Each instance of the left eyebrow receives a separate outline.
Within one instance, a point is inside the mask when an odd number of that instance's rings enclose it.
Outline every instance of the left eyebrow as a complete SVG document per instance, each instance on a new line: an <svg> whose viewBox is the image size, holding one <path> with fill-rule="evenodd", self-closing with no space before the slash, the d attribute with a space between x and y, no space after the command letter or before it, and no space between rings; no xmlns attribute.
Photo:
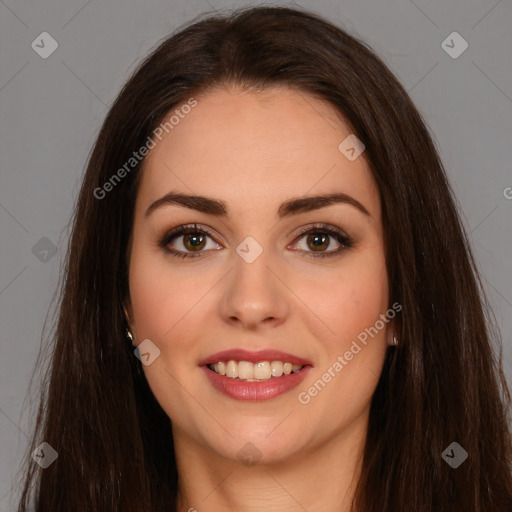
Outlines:
<svg viewBox="0 0 512 512"><path fill-rule="evenodd" d="M344 193L333 193L333 194L299 197L290 199L282 203L277 211L277 215L280 219L286 217L323 208L335 204L346 204L355 208L372 219L372 217L368 210L358 201L354 198ZM147 217L155 210L168 205L176 205L219 217L229 217L229 211L227 205L224 201L204 196L190 195L177 192L170 192L152 203L147 209L144 216Z"/></svg>

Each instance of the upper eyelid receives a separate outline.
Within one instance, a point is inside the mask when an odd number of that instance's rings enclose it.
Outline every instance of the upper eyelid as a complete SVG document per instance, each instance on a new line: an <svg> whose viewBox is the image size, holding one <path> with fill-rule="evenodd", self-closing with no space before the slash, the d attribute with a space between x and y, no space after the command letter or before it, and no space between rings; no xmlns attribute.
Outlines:
<svg viewBox="0 0 512 512"><path fill-rule="evenodd" d="M174 239L181 237L188 233L182 233L179 231L184 230L194 232L202 232L207 236L211 238L215 243L220 243L215 240L215 236L222 238L220 235L216 235L216 230L197 223L178 225L169 231L166 232L162 238L164 240L168 240L167 245ZM317 222L302 228L299 231L294 237L294 242L302 238L311 231L324 231L329 232L329 236L333 237L337 235L352 242L353 240L351 236L347 234L344 230L338 227L332 226L327 223L319 223Z"/></svg>

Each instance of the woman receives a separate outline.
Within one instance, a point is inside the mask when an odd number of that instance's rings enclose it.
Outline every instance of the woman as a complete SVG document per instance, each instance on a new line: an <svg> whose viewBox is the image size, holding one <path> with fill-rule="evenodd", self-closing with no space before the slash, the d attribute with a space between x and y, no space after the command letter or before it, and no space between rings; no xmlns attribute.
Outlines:
<svg viewBox="0 0 512 512"><path fill-rule="evenodd" d="M47 395L42 401L31 453L46 441L59 455L47 468L29 465L19 511L29 510L31 485L36 485L36 511L284 510L382 512L510 511L511 507L510 435L506 421L510 394L491 344L492 324L486 315L488 306L443 167L423 121L398 81L367 46L319 17L292 9L263 7L197 21L166 40L144 61L122 90L106 118L88 163L75 214Z"/></svg>

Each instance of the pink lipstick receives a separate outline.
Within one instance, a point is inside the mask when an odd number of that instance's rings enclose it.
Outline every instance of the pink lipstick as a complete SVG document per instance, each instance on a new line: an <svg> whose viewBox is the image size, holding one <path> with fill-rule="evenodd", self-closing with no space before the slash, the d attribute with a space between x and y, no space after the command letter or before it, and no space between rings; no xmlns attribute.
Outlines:
<svg viewBox="0 0 512 512"><path fill-rule="evenodd" d="M232 398L240 400L259 401L271 399L287 392L298 386L304 379L312 367L311 362L288 353L270 349L253 352L242 349L235 349L218 352L204 359L199 363L210 383L215 389Z"/></svg>

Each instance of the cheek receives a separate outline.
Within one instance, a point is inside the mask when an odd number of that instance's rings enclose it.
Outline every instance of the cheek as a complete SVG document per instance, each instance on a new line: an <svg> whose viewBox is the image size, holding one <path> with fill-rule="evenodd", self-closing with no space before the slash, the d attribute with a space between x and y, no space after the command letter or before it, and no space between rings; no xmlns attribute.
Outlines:
<svg viewBox="0 0 512 512"><path fill-rule="evenodd" d="M136 324L138 338L152 338L162 341L169 338L182 324L188 321L190 314L194 314L200 307L200 301L208 284L204 278L204 273L200 278L197 272L191 271L186 272L180 271L176 262L169 262L166 255L156 253L156 249L134 249L131 258L129 275L131 300Z"/></svg>
<svg viewBox="0 0 512 512"><path fill-rule="evenodd" d="M204 313L201 298L205 293L205 280L200 281L192 272L187 273L176 271L165 258L137 247L132 253L129 274L131 300L138 342L148 338L157 345L160 350L158 358L151 364L143 367L144 374L155 397L170 418L177 419L183 424L194 425L193 416L197 411L190 407L190 396L187 391L193 385L188 383L193 371L197 370L194 366L196 344L192 341L197 337L202 325L201 318ZM198 392L192 391L195 396L200 396Z"/></svg>
<svg viewBox="0 0 512 512"><path fill-rule="evenodd" d="M316 318L322 321L317 332L321 333L326 348L329 353L341 350L362 332L375 324L381 314L385 313L388 307L388 280L383 253L376 248L370 248L342 261L337 269L303 282L303 289L299 291L300 296L307 297L307 304L314 313Z"/></svg>
<svg viewBox="0 0 512 512"><path fill-rule="evenodd" d="M380 315L385 314L388 308L388 289L386 268L383 261L373 260L373 266L362 265L358 268L352 267L350 272L343 272L338 279L333 279L328 294L324 294L318 314L330 328L331 334L320 339L320 350L324 351L314 377L303 387L299 390L298 401L307 413L305 417L305 424L311 424L311 428L315 428L315 418L323 418L323 428L332 433L346 426L367 411L381 373L387 349L386 336L387 323L380 322ZM377 322L382 328L374 330Z"/></svg>
<svg viewBox="0 0 512 512"><path fill-rule="evenodd" d="M304 303L314 315L301 315L304 322L311 316L310 322L321 322L316 330L311 324L312 333L321 329L327 344L332 344L334 349L339 348L340 340L355 339L360 332L372 325L387 308L388 296L387 274L382 247L377 244L349 255L335 267L312 273L308 268L310 278L304 278L305 272L298 272L296 280L288 273L289 282L298 297L304 297ZM215 287L219 276L217 271L180 270L175 261L166 261L173 256L164 256L135 245L130 264L130 292L137 330L137 337L164 340L173 339L186 325L190 337L190 327L201 325L201 311L210 300L204 296Z"/></svg>

